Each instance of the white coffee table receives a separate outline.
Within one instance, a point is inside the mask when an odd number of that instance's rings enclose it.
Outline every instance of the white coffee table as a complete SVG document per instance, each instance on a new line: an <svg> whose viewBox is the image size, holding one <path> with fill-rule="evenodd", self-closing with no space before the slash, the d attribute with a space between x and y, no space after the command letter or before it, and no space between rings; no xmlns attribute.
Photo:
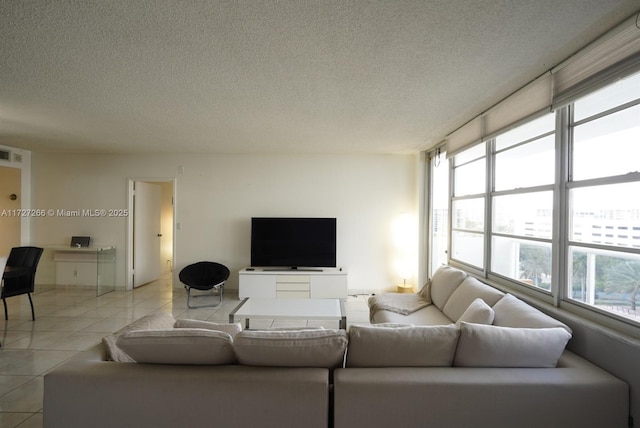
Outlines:
<svg viewBox="0 0 640 428"><path fill-rule="evenodd" d="M245 298L229 315L229 322L234 323L236 319L246 318L245 327L249 328L250 319L272 319L276 320L293 319L334 320L339 321L339 328L346 329L346 312L344 306L344 300L332 298L322 299L277 299L255 298Z"/></svg>

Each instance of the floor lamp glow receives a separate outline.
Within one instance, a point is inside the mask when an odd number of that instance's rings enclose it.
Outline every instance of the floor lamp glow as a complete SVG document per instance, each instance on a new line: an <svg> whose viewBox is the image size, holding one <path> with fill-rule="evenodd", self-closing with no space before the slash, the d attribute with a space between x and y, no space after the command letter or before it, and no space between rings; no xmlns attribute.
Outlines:
<svg viewBox="0 0 640 428"><path fill-rule="evenodd" d="M398 292L414 292L411 282L413 278L415 270L415 255L417 239L416 233L415 220L413 216L404 212L396 218L394 222L393 229L394 241L397 253L396 263L396 270L398 274L404 282L396 287Z"/></svg>

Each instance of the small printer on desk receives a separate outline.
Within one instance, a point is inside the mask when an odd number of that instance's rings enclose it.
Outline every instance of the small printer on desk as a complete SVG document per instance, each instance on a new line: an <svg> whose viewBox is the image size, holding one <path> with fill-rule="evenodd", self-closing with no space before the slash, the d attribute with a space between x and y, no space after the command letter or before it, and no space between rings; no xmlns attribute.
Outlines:
<svg viewBox="0 0 640 428"><path fill-rule="evenodd" d="M74 236L71 238L71 242L70 246L73 247L79 248L84 247L89 247L91 238L88 236Z"/></svg>

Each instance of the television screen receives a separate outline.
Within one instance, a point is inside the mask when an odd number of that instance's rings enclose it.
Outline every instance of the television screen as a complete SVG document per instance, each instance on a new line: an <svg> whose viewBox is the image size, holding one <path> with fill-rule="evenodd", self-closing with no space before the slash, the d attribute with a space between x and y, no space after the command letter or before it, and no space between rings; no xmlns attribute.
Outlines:
<svg viewBox="0 0 640 428"><path fill-rule="evenodd" d="M263 267L284 267L288 268L307 267L336 267L336 218L252 218L251 229L251 265Z"/></svg>

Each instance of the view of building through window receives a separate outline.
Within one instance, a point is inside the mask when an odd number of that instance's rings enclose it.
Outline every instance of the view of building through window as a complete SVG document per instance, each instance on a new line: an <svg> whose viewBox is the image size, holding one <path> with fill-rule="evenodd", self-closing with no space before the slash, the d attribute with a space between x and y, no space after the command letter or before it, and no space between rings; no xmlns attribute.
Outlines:
<svg viewBox="0 0 640 428"><path fill-rule="evenodd" d="M553 114L547 114L498 136L492 142L494 157L494 183L492 195L491 271L513 280L546 290L551 290L552 270L553 187L555 176L555 120Z"/></svg>
<svg viewBox="0 0 640 428"><path fill-rule="evenodd" d="M640 313L637 309L640 291L640 196L640 99L640 72L575 102L573 106L571 176L568 184L569 208L569 251L568 298L627 317L640 319Z"/></svg>

